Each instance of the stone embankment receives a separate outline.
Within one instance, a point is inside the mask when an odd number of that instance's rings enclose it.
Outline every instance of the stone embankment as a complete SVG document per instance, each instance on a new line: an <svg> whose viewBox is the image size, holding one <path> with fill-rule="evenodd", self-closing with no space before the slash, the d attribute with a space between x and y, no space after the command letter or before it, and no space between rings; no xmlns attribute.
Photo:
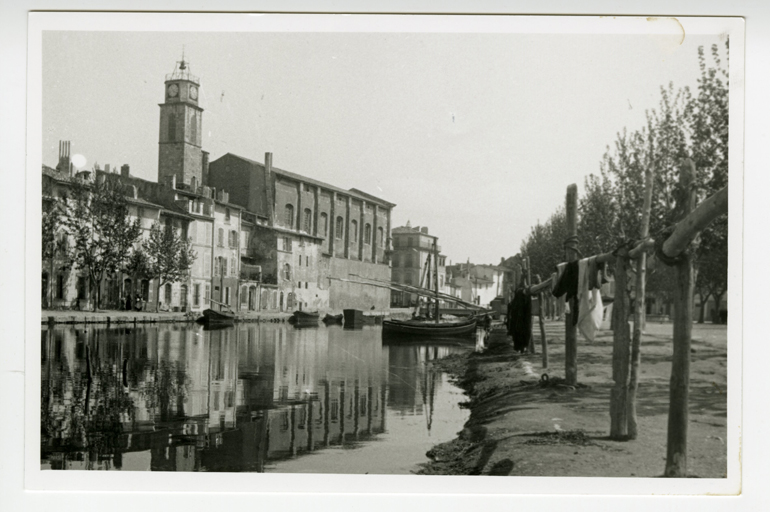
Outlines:
<svg viewBox="0 0 770 512"><path fill-rule="evenodd" d="M159 323L176 323L193 322L200 315L195 313L158 312L103 310L95 312L89 311L61 310L41 310L41 325L64 324L136 324ZM262 311L260 312L245 312L236 314L235 322L286 322L293 314L286 312L276 312ZM412 310L392 309L393 310L378 311L372 310L363 312L367 316L375 316L395 318L407 318Z"/></svg>

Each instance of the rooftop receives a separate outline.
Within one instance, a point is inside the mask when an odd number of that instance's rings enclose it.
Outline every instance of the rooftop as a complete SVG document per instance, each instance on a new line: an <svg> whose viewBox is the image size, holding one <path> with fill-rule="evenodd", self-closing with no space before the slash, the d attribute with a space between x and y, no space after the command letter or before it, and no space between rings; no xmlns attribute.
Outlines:
<svg viewBox="0 0 770 512"><path fill-rule="evenodd" d="M395 206L395 204L356 189L346 190L320 181L272 166L271 171L277 174L290 179L303 182L346 195L365 201L374 202L386 207L391 208ZM264 168L264 163L258 162L242 156L228 153L219 158L230 156Z"/></svg>

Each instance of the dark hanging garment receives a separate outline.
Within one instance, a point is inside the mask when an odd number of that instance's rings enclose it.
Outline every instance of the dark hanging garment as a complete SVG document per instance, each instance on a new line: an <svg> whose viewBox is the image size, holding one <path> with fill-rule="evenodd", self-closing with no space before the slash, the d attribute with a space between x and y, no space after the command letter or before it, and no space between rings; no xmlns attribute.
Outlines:
<svg viewBox="0 0 770 512"><path fill-rule="evenodd" d="M558 282L552 292L552 296L559 297L566 294L565 300L569 302L573 324L576 325L578 317L578 304L577 297L579 277L579 265L577 260L566 263L565 269Z"/></svg>
<svg viewBox="0 0 770 512"><path fill-rule="evenodd" d="M528 347L531 330L531 296L522 289L518 289L515 293L511 306L510 324L509 331L513 339L514 350L519 351L523 351Z"/></svg>
<svg viewBox="0 0 770 512"><path fill-rule="evenodd" d="M513 322L514 315L513 311L514 303L513 298L509 303L507 307L506 322L507 334L513 337L514 325L514 320Z"/></svg>

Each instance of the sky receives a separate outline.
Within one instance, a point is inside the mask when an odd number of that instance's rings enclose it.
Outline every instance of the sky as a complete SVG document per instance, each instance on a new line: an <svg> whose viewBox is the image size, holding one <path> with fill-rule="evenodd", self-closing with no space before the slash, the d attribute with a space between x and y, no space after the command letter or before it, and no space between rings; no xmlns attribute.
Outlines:
<svg viewBox="0 0 770 512"><path fill-rule="evenodd" d="M274 166L345 188L357 188L396 204L391 225L429 226L450 262L496 263L516 253L532 227L563 205L567 185L577 182L580 195L586 175L598 172L603 153L623 129L635 130L645 125L645 109L657 108L663 84L696 87L699 74L697 47L721 42L717 36L641 35L455 33L281 33L49 31L43 33L43 164L56 166L59 140L71 140L71 153L85 156L85 167L130 164L132 175L157 181L159 105L164 99L164 79L184 53L192 73L200 77L203 144L212 161L229 152L262 162L266 151L272 152Z"/></svg>

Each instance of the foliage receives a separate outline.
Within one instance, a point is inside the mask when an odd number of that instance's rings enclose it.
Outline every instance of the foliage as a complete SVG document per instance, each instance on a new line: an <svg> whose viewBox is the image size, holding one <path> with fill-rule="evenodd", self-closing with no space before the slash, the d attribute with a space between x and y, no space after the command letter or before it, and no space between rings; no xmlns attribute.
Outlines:
<svg viewBox="0 0 770 512"><path fill-rule="evenodd" d="M705 49L699 47L700 78L695 96L688 87L676 89L672 83L660 88L660 102L657 109L646 112L646 126L632 132L624 130L618 134L612 148L608 147L599 168L599 174L586 177L584 193L579 204L578 237L582 253L587 256L612 251L623 241L639 239L644 193L644 174L647 167L654 170L650 225L651 236L674 224L680 216L677 210L677 187L680 162L685 156L693 159L697 168L696 185L699 201L727 185L728 163L728 70L721 67L720 48L715 44L711 49L712 66L708 67ZM727 220L723 217L701 233L701 244L694 244L699 288L720 298L726 292L727 258ZM520 248L531 257L533 271L548 273L563 256L562 244L566 236L563 211L561 207L547 223L536 225ZM670 296L673 281L663 264L653 266L647 274L647 289L664 297Z"/></svg>
<svg viewBox="0 0 770 512"><path fill-rule="evenodd" d="M131 220L127 200L122 187L118 182L111 180L89 181L84 178L73 181L70 196L64 200L65 214L62 218L65 231L72 240L71 257L72 261L78 268L86 271L93 288L96 287L96 298L93 309L96 310L100 301L101 283L106 274L111 274L123 268L133 246L140 236L139 220Z"/></svg>
<svg viewBox="0 0 770 512"><path fill-rule="evenodd" d="M180 281L187 277L195 257L195 253L191 245L191 239L184 237L174 229L170 223L163 225L156 222L152 226L149 237L144 241L142 248L147 260L147 272L156 279L158 294L160 289L164 284ZM156 300L156 312L159 307L159 301Z"/></svg>
<svg viewBox="0 0 770 512"><path fill-rule="evenodd" d="M532 228L530 235L522 244L520 252L530 258L531 271L532 275L540 275L543 280L547 279L554 270L555 266L564 259L564 248L563 243L567 235L566 220L566 214L563 208L559 208L544 225L539 223Z"/></svg>

